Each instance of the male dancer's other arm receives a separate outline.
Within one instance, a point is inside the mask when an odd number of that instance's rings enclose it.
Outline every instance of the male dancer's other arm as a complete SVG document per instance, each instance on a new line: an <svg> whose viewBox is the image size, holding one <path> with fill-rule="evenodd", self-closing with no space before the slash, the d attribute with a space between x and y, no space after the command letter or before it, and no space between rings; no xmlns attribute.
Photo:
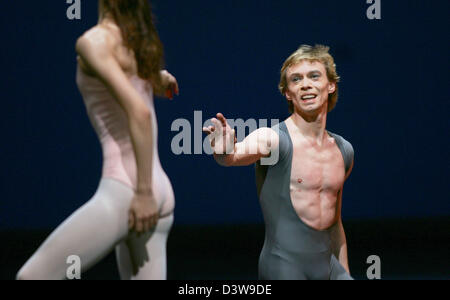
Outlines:
<svg viewBox="0 0 450 300"><path fill-rule="evenodd" d="M278 147L279 143L279 136L272 128L261 128L256 130L247 136L242 142L238 143L236 142L235 131L229 125L225 117L221 113L217 113L216 118L211 119L214 126L204 127L202 131L209 135L210 140L216 162L222 166L245 166L253 164L264 157L268 157L272 151Z"/></svg>
<svg viewBox="0 0 450 300"><path fill-rule="evenodd" d="M342 199L343 189L342 187L338 194L337 205L337 212L336 212L338 219L337 221L331 228L332 251L334 255L349 274L350 274L350 271L348 263L348 257L346 237L342 221L341 213L342 205ZM353 167L353 162L350 168L346 175L345 180L349 177Z"/></svg>
<svg viewBox="0 0 450 300"><path fill-rule="evenodd" d="M136 159L137 171L137 189L131 205L129 216L129 225L130 229L134 229L139 233L147 231L157 223L159 217L157 203L153 193L151 184L152 180L153 137L151 133L153 128L151 114L143 99L131 84L114 56L113 50L117 41L104 30L93 32L91 37L85 36L81 37L77 42L76 49L84 64L97 75L97 76L108 88L127 114L131 138Z"/></svg>

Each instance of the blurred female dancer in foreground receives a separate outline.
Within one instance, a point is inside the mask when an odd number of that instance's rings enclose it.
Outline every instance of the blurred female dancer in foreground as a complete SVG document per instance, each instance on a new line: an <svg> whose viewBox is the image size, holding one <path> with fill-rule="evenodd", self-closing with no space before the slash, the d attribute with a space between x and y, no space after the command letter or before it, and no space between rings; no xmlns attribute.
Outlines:
<svg viewBox="0 0 450 300"><path fill-rule="evenodd" d="M93 198L71 216L53 232L17 274L17 279L65 279L68 267L67 258L74 255L80 258L82 273L102 259L115 247L121 279L166 279L166 242L173 222L174 196L170 182L160 163L157 148L157 125L153 102L153 92L172 99L173 93L178 94L177 80L166 71L161 71L163 49L151 17L151 10L148 0L99 0L99 23L78 39L76 49L78 54L77 83L84 100L90 120L99 137L103 152L103 171L99 187Z"/></svg>

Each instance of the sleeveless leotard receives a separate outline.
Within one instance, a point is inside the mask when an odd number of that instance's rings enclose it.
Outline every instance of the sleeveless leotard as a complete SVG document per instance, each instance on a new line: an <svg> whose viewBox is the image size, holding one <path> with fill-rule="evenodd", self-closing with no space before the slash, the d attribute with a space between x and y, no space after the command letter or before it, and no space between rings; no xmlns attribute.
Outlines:
<svg viewBox="0 0 450 300"><path fill-rule="evenodd" d="M256 164L256 175L257 189L266 227L265 240L259 261L259 278L264 280L283 279L318 279L322 280L333 279L352 279L331 252L331 240L329 230L319 231L308 226L299 218L291 202L290 189L290 181L292 164L293 146L286 124L282 122L273 128L279 133L279 159L276 164L269 166L264 166L259 163ZM347 172L353 162L353 149L351 144L338 135L330 133L335 140L343 156Z"/></svg>
<svg viewBox="0 0 450 300"><path fill-rule="evenodd" d="M120 181L135 190L137 182L137 167L129 130L127 116L124 110L103 83L97 78L86 75L78 65L77 76L77 84L82 95L87 111L90 120L99 138L102 147L103 159L102 178L112 178ZM174 207L173 198L173 191L169 180L161 165L159 157L157 141L158 135L157 121L153 101L153 92L151 84L135 75L129 78L130 82L136 89L143 98L151 113L153 125L153 139L154 143L153 148L153 187L156 199L160 199L164 203L161 209L162 216L172 212Z"/></svg>

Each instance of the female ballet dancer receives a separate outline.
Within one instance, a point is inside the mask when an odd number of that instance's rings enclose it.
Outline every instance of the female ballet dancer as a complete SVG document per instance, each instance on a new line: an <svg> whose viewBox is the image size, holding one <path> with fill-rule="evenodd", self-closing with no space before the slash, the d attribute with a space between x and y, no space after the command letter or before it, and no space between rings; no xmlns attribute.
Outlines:
<svg viewBox="0 0 450 300"><path fill-rule="evenodd" d="M82 96L91 122L101 142L103 154L103 170L98 189L92 199L79 209L57 228L18 272L17 279L23 280L38 279L65 279L68 268L68 257L78 256L82 272L87 270L115 249L121 279L166 279L166 242L173 222L174 196L170 181L161 166L157 149L157 124L153 101L153 93L170 98L179 93L176 79L165 70L161 71L163 49L151 17L151 8L147 0L99 0L99 23L79 38L75 46L78 54L77 83Z"/></svg>

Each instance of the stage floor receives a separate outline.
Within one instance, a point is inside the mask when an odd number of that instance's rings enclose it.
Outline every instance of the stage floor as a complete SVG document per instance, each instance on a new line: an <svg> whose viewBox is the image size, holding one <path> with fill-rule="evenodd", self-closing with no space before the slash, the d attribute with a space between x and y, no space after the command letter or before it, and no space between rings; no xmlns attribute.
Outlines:
<svg viewBox="0 0 450 300"><path fill-rule="evenodd" d="M381 279L408 280L450 279L450 218L435 218L433 219L410 219L358 221L343 221L347 237L350 269L353 277L359 280L367 280L366 272L369 266L366 262L368 255L378 255L381 260ZM168 243L168 280L250 280L257 279L257 267L259 252L262 246L264 237L264 225L197 225L174 225ZM14 279L16 272L26 260L37 248L50 232L49 230L1 230L0 235L2 245L0 252L0 279L5 280ZM114 253L112 253L90 270L82 275L82 280L119 280Z"/></svg>

